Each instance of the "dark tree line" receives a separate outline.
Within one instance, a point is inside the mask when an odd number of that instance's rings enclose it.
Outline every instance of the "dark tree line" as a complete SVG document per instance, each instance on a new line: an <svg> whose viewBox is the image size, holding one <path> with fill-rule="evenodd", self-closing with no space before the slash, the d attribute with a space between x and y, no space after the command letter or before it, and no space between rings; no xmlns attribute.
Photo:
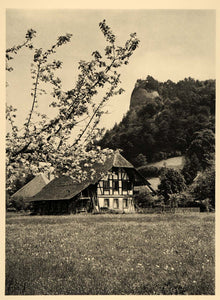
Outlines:
<svg viewBox="0 0 220 300"><path fill-rule="evenodd" d="M170 80L164 82L160 82L149 76L144 80L138 80L132 93L130 108L120 123L115 125L112 130L107 130L103 138L98 143L103 147L108 147L114 149L118 148L123 149L123 155L137 166L148 162L152 162L169 157L183 154L188 157L188 170L191 166L189 161L193 160L197 169L204 169L214 150L215 112L215 80L209 80L201 81L188 78L175 83Z"/></svg>

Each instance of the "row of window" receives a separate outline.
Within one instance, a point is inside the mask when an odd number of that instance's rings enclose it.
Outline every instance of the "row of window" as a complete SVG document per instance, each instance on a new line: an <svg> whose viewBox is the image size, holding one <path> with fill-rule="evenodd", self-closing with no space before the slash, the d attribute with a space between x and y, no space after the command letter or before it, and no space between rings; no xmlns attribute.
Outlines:
<svg viewBox="0 0 220 300"><path fill-rule="evenodd" d="M131 182L127 180L122 180L122 189L125 190L131 190L132 188ZM114 191L118 191L119 189L119 181L117 180L113 180L112 183L112 188ZM108 180L104 181L103 182L103 187L104 191L109 191L110 189L110 181L106 181Z"/></svg>
<svg viewBox="0 0 220 300"><path fill-rule="evenodd" d="M119 199L115 198L113 201L113 208L118 209L119 207ZM123 199L123 208L128 208L128 199ZM106 198L104 200L104 207L109 207L109 200L110 199Z"/></svg>

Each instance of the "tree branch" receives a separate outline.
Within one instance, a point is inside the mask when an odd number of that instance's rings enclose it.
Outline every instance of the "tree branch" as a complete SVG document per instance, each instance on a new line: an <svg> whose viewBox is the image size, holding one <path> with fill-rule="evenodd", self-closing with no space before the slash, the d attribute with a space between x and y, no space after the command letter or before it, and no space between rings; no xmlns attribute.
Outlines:
<svg viewBox="0 0 220 300"><path fill-rule="evenodd" d="M26 128L25 137L26 137L28 132L28 128L30 123L33 112L37 97L37 89L39 81L40 71L41 64L39 61L37 69L37 74L35 83L34 92L32 105L31 109L27 123Z"/></svg>

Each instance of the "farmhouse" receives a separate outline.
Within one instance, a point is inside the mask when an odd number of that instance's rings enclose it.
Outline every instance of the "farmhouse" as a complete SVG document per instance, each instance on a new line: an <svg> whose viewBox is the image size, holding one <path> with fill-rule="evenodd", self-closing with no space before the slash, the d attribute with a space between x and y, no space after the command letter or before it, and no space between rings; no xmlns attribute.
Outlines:
<svg viewBox="0 0 220 300"><path fill-rule="evenodd" d="M81 211L91 212L92 211L113 210L118 212L131 213L135 211L133 199L135 185L146 185L151 192L156 193L151 187L149 182L134 168L132 164L125 159L118 151L116 151L108 158L107 158L104 164L96 164L94 167L96 173L93 179L89 178L81 182L76 182L69 176L64 176L56 178L49 183L37 194L27 200L32 204L33 213L44 214L51 214L74 213Z"/></svg>

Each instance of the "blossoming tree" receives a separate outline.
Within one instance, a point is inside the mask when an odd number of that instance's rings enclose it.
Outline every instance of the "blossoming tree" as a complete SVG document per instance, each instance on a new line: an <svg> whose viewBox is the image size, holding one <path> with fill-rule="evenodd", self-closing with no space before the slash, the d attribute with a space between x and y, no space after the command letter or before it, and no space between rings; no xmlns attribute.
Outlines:
<svg viewBox="0 0 220 300"><path fill-rule="evenodd" d="M35 175L47 171L52 172L56 175L64 174L72 176L77 180L82 180L86 177L94 175L94 170L90 166L96 162L102 163L111 152L108 148L103 150L93 144L93 140L101 133L97 126L104 111L104 105L112 96L123 93L123 89L119 87L121 82L119 68L124 65L128 64L130 57L138 46L139 41L135 33L131 34L124 46L116 45L116 37L104 19L99 25L107 44L103 52L93 51L91 61L79 61L79 75L73 88L64 92L60 78L55 76L56 71L62 67L62 61L52 59L58 48L71 41L72 34L58 37L57 42L46 50L35 48L33 42L36 32L32 29L27 32L24 43L6 50L6 70L12 73L13 69L10 65L10 61L22 48L27 47L34 53L31 68L31 74L33 82L33 87L30 95L31 108L21 129L16 124L16 109L11 105L6 106L6 118L11 127L6 136L7 190L12 190L16 179L26 174L31 173ZM53 91L49 105L54 108L57 116L50 118L38 109L38 103L42 94L46 93L44 88L45 84L51 85ZM79 123L84 124L83 128L78 129ZM70 142L70 137L74 136L74 141Z"/></svg>

